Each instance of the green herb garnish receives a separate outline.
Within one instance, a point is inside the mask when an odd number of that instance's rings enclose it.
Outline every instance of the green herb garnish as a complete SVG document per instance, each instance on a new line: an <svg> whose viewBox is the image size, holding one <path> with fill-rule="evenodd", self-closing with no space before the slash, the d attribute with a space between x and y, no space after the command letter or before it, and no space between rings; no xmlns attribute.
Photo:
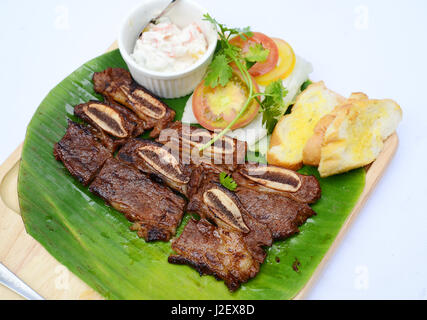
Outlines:
<svg viewBox="0 0 427 320"><path fill-rule="evenodd" d="M221 185L231 191L235 191L237 187L237 183L235 182L231 176L224 172L221 172L219 176L220 176L220 181Z"/></svg>
<svg viewBox="0 0 427 320"><path fill-rule="evenodd" d="M278 119L282 114L286 112L285 107L284 99L288 93L287 89L283 87L282 80L278 80L271 83L266 87L265 92L265 99L261 102L261 107L263 114L263 118L262 122L265 127L270 135L273 131L273 130L277 123Z"/></svg>
<svg viewBox="0 0 427 320"><path fill-rule="evenodd" d="M257 43L253 44L255 45L250 46L248 52L244 55L245 59L249 62L262 62L266 61L270 53L270 50L264 48L261 44Z"/></svg>
<svg viewBox="0 0 427 320"><path fill-rule="evenodd" d="M230 43L231 37L240 36L244 41L253 36L249 27L243 29L233 28L229 28L224 25L219 23L207 13L203 19L210 22L217 28L219 37L217 49L213 60L209 67L205 81L206 85L214 88L219 85L224 86L231 80L233 70L230 64L233 63L240 72L245 83L248 89L248 98L243 107L232 121L228 124L226 128L205 145L200 148L201 152L223 137L237 122L246 111L253 99L258 99L258 103L260 97L272 97L261 109L267 115L264 115L266 124L270 127L274 124L270 119L272 114L277 114L272 110L275 110L274 104L278 102L277 96L282 96L286 95L286 90L280 81L274 84L274 88L272 88L270 93L256 93L254 89L254 85L248 69L256 62L263 62L268 58L269 52L259 44L255 44L250 47L247 53L243 53L240 48ZM282 109L283 100L278 108Z"/></svg>

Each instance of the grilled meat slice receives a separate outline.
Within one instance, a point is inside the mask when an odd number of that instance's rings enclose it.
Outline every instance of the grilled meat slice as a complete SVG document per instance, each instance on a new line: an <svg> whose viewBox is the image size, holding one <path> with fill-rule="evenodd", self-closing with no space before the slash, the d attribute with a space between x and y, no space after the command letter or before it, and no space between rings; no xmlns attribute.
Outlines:
<svg viewBox="0 0 427 320"><path fill-rule="evenodd" d="M121 149L118 154L119 159L132 165L145 173L154 175L171 188L179 192L188 197L188 187L191 176L191 169L189 165L183 165L179 163L179 157L170 152L162 145L154 141L148 140L130 139Z"/></svg>
<svg viewBox="0 0 427 320"><path fill-rule="evenodd" d="M212 164L220 166L226 170L234 170L238 164L243 164L245 160L247 147L246 142L244 142L224 136L220 139L212 146L201 152L198 149L215 137L215 133L208 131L209 130L193 127L177 121L170 124L167 128L162 131L156 141L164 145L171 150L179 150L181 163L192 164L198 165L202 163Z"/></svg>
<svg viewBox="0 0 427 320"><path fill-rule="evenodd" d="M146 125L146 129L153 128L150 136L154 138L158 136L161 130L167 126L175 118L175 112L151 93L136 83L132 78L129 72L123 69L117 68L109 68L103 71L95 73L93 77L94 87L95 91L105 96L108 100L117 102L132 110L138 117L144 121Z"/></svg>
<svg viewBox="0 0 427 320"><path fill-rule="evenodd" d="M233 173L233 178L239 186L243 186L263 193L276 193L301 203L314 203L321 198L321 190L318 180L313 176L302 175L294 171L274 166L259 164L251 164L247 163L239 166L235 173Z"/></svg>
<svg viewBox="0 0 427 320"><path fill-rule="evenodd" d="M98 129L117 139L122 142L131 137L136 137L142 134L145 129L145 123L134 114L133 112L126 108L117 104L109 104L97 101L90 101L90 102L76 106L74 109L74 114Z"/></svg>
<svg viewBox="0 0 427 320"><path fill-rule="evenodd" d="M234 193L226 189L226 191L230 196L239 199L235 202L240 204L243 208L243 212L252 217L258 224L267 226L274 240L278 240L285 239L298 232L298 227L304 223L307 219L316 214L308 204L295 201L274 190L269 190L265 187L262 187L241 175L237 171L232 175L238 186ZM221 168L206 164L203 165L194 170L191 179L189 191L190 189L195 194L190 194L190 201L188 205L188 211L197 213L203 217L214 220L219 226L224 227L220 220L210 217L213 213L209 213L209 209L203 204L202 193L213 184L218 183ZM246 239L254 239L250 237ZM252 245L251 248L257 246Z"/></svg>
<svg viewBox="0 0 427 320"><path fill-rule="evenodd" d="M260 263L264 261L266 253L263 247L272 246L272 236L270 231L266 225L258 221L247 212L235 193L230 191L217 182L218 178L218 174L214 174L203 172L199 169L198 174L203 174L202 178L193 175L194 179L199 181L198 185L194 185L193 189L187 209L188 212L195 213L205 219L213 222L219 227L225 230L240 233L242 238L251 254L254 259Z"/></svg>
<svg viewBox="0 0 427 320"><path fill-rule="evenodd" d="M115 209L124 214L129 221L134 222L133 230L138 231L138 235L148 241L157 241L155 240L167 241L176 233L176 229L179 225L183 216L186 203L184 199L174 193L165 186L155 183L147 176L138 170L115 158L107 160L100 172L90 186L90 191L102 198Z"/></svg>
<svg viewBox="0 0 427 320"><path fill-rule="evenodd" d="M81 183L86 186L93 180L107 159L112 158L112 150L106 148L99 140L96 136L96 132L90 127L70 121L68 121L68 127L65 135L54 147L54 155L57 160L62 162L71 174L73 176Z"/></svg>
<svg viewBox="0 0 427 320"><path fill-rule="evenodd" d="M305 223L308 218L316 214L308 204L296 202L279 194L271 193L261 193L258 191L250 188L242 187L239 185L235 193L249 214L258 221L267 225L272 234L274 240L278 240L285 239L299 232L298 227Z"/></svg>
<svg viewBox="0 0 427 320"><path fill-rule="evenodd" d="M285 239L299 232L298 227L302 225L307 219L316 214L307 203L313 203L319 199L321 192L319 184L316 178L312 176L305 176L289 170L276 167L257 164L251 164L247 163L238 167L238 168L232 175L238 186L235 193L249 214L257 220L267 225L271 232L274 240Z"/></svg>
<svg viewBox="0 0 427 320"><path fill-rule="evenodd" d="M196 221L192 219L187 224L180 237L174 240L172 244L172 248L177 254L171 255L168 259L169 262L175 264L186 264L193 267L202 275L212 275L219 279L223 280L230 291L234 291L238 289L241 284L256 276L260 268L260 263L255 260L252 256L241 237L240 233L228 231L214 226L205 220Z"/></svg>

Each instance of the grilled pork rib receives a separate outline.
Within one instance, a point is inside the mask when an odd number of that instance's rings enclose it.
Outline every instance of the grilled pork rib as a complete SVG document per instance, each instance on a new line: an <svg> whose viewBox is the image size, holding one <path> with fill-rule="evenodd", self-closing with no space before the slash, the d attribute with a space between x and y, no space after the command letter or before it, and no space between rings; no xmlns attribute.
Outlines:
<svg viewBox="0 0 427 320"><path fill-rule="evenodd" d="M117 104L109 104L97 101L91 101L87 103L78 105L74 109L74 114L81 119L87 122L101 131L117 139L119 145L131 137L136 137L142 134L147 129L145 123L134 114L133 112L126 108Z"/></svg>
<svg viewBox="0 0 427 320"><path fill-rule="evenodd" d="M109 68L103 71L95 73L93 77L94 87L95 91L105 96L107 100L119 103L132 110L138 117L144 121L146 125L146 129L153 128L150 136L154 138L158 136L161 130L167 126L175 118L175 112L151 93L144 88L138 85L132 78L129 72L123 69L117 68Z"/></svg>
<svg viewBox="0 0 427 320"><path fill-rule="evenodd" d="M192 178L199 181L193 186L192 193L186 210L191 213L195 213L207 220L212 221L220 228L226 230L240 233L242 238L251 254L254 259L261 263L265 260L266 253L263 247L272 246L272 236L270 231L265 224L261 223L252 217L245 209L243 205L235 194L218 183L218 174L215 174L215 169L207 171L206 166L202 169L200 166L197 174L193 174ZM199 173L201 176L197 177Z"/></svg>
<svg viewBox="0 0 427 320"><path fill-rule="evenodd" d="M112 157L112 150L105 147L99 140L96 135L97 133L95 129L88 126L85 126L68 120L68 127L65 135L54 147L54 155L57 160L62 162L71 174L73 176L81 183L86 186L93 180L107 159Z"/></svg>
<svg viewBox="0 0 427 320"><path fill-rule="evenodd" d="M298 227L302 225L307 219L316 214L309 205L292 200L279 194L269 193L261 193L252 189L239 186L235 193L249 214L258 221L265 224L271 232L274 240L281 240L286 239L299 232Z"/></svg>
<svg viewBox="0 0 427 320"><path fill-rule="evenodd" d="M301 203L307 203L311 204L317 202L320 198L321 194L321 190L318 180L313 176L302 175L294 171L279 167L269 165L245 163L247 164L239 165L237 170L233 173L233 178L239 186L246 187L257 191L261 193L276 193Z"/></svg>
<svg viewBox="0 0 427 320"><path fill-rule="evenodd" d="M244 142L224 136L213 145L201 152L199 150L202 146L214 138L215 134L205 129L197 128L177 121L170 124L167 128L162 131L156 141L164 145L168 149L179 153L181 163L198 165L202 163L213 164L217 166L221 166L225 170L234 170L238 164L243 164L245 161L247 146L246 142Z"/></svg>
<svg viewBox="0 0 427 320"><path fill-rule="evenodd" d="M157 241L155 240L168 241L176 233L176 229L179 225L183 216L186 203L184 199L173 192L167 187L154 182L138 170L115 158L107 160L100 172L90 186L89 190L98 196L102 198L115 209L124 214L129 221L134 222L133 230L138 231L138 235L148 241Z"/></svg>
<svg viewBox="0 0 427 320"><path fill-rule="evenodd" d="M118 154L118 159L119 159L132 165L145 173L154 175L171 188L179 192L188 197L189 195L189 184L192 170L190 166L181 164L178 157L164 148L164 146L154 141L148 140L130 139L127 144L122 147Z"/></svg>
<svg viewBox="0 0 427 320"><path fill-rule="evenodd" d="M268 184L260 185L240 174L237 171L232 175L238 186L234 192L227 190L226 191L230 196L238 199L236 202L242 206L245 212L258 222L267 226L274 240L278 240L285 239L299 232L298 227L304 223L307 219L316 214L308 204L293 200L288 194L289 192L280 193L276 190L265 187ZM218 183L219 179L220 168L210 165L204 164L193 173L191 182L193 185L189 190L197 190L195 194L190 197L190 201L188 205L188 211L193 211L204 217L209 217L209 212L203 204L203 200L200 195L207 188L211 187L213 183ZM309 181L313 193L305 199L310 201L319 196L320 190L317 181L313 183L311 178L316 179L313 177L299 175L302 181ZM260 175L256 177L265 179L269 175ZM243 167L247 168L253 165L248 164L238 167ZM221 220L217 224L222 227ZM216 222L216 218L210 218ZM274 182L279 179L273 179ZM306 190L310 187L304 187Z"/></svg>
<svg viewBox="0 0 427 320"><path fill-rule="evenodd" d="M253 258L241 236L241 233L228 231L214 226L204 219L198 221L191 219L187 224L179 238L173 241L172 248L177 254L171 255L168 259L169 262L175 264L186 264L193 267L202 275L212 275L219 279L223 280L230 291L234 291L238 289L241 284L256 276L260 268L260 263Z"/></svg>
<svg viewBox="0 0 427 320"><path fill-rule="evenodd" d="M248 164L238 166L240 167L232 175L238 186L235 192L237 196L246 209L254 218L268 226L275 240L285 239L299 232L298 227L302 225L307 219L316 214L307 203L315 203L320 197L321 193L320 186L317 180L314 176L304 176L293 171L272 166Z"/></svg>

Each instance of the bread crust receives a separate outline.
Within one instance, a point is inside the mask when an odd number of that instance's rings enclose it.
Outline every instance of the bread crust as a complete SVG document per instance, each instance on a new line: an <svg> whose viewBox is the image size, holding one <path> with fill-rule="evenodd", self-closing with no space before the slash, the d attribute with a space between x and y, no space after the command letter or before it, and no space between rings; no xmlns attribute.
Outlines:
<svg viewBox="0 0 427 320"><path fill-rule="evenodd" d="M270 145L267 155L267 160L269 164L284 167L293 170L299 170L303 165L303 154L305 145L312 135L315 125L320 118L329 113L337 106L342 104L346 99L342 96L328 89L325 85L323 81L314 83L307 87L305 91L298 96L291 113L283 116L276 126L271 138ZM314 163L315 159L309 159L309 161Z"/></svg>
<svg viewBox="0 0 427 320"><path fill-rule="evenodd" d="M337 106L334 111L320 119L314 130L313 136L308 140L304 148L303 153L303 165L318 166L321 160L321 151L324 139L325 134L330 125L334 122L338 112L341 110L350 108L351 104L356 101L368 100L368 97L365 93L359 92L355 93L352 93L349 99L345 101L343 105Z"/></svg>
<svg viewBox="0 0 427 320"><path fill-rule="evenodd" d="M366 95L353 94L349 100L350 103L342 106L335 111L335 116L332 122L325 131L323 140L321 146L321 156L319 166L319 172L321 177L325 177L346 172L356 168L362 167L371 163L376 159L383 148L383 143L396 129L402 117L402 112L399 105L392 100L387 99L383 100L369 100Z"/></svg>

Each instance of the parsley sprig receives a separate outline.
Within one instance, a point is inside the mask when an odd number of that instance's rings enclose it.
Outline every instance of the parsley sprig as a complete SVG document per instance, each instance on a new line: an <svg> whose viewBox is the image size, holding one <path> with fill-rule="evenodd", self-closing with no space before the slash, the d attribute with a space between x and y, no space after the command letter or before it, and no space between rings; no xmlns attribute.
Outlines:
<svg viewBox="0 0 427 320"><path fill-rule="evenodd" d="M284 99L288 92L286 88L284 88L281 80L277 80L268 85L265 90L265 97L261 105L261 109L263 113L263 118L262 122L265 126L268 132L268 133L272 133L275 126L277 124L278 118L286 112L286 107Z"/></svg>
<svg viewBox="0 0 427 320"><path fill-rule="evenodd" d="M240 73L248 89L248 96L247 100L235 118L228 124L226 128L200 149L202 151L210 146L229 132L246 111L255 98L261 105L261 110L263 113L263 123L271 132L277 122L276 118L283 114L283 98L287 93L281 81L274 82L267 87L264 94L255 92L253 81L248 69L258 62L265 62L270 52L260 44L253 44L245 54L240 48L230 43L231 38L238 36L245 40L249 39L253 34L249 27L242 29L234 28L230 28L218 22L207 13L203 18L214 25L217 29L219 38L217 48L214 59L210 65L205 80L206 85L214 88L219 85L224 86L230 81L233 74L233 70L230 64L234 64ZM261 97L265 98L261 101Z"/></svg>
<svg viewBox="0 0 427 320"><path fill-rule="evenodd" d="M231 176L224 172L221 172L220 175L220 181L221 185L231 191L235 191L237 187L237 183L235 182Z"/></svg>

